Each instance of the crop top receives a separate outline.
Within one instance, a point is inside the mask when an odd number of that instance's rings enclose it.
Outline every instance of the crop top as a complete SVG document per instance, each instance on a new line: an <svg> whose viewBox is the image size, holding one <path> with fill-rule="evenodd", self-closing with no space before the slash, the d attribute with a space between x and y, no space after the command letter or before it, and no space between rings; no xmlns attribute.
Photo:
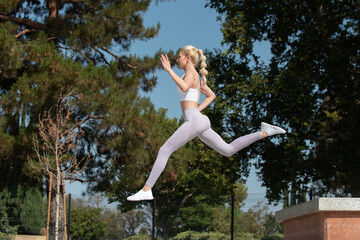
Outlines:
<svg viewBox="0 0 360 240"><path fill-rule="evenodd" d="M177 87L177 91L180 97L180 101L192 101L199 102L199 90L196 88L189 88L189 90L185 92L180 89L178 85ZM184 77L183 75L182 79ZM200 86L200 81L199 84Z"/></svg>

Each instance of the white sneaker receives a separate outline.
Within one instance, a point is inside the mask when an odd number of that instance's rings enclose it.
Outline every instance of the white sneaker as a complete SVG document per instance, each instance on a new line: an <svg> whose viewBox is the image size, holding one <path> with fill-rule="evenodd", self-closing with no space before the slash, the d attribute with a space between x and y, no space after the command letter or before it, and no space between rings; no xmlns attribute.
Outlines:
<svg viewBox="0 0 360 240"><path fill-rule="evenodd" d="M271 125L267 123L263 122L261 122L261 131L263 131L267 133L269 137L270 136L277 134L285 134L286 132L285 130L277 126Z"/></svg>
<svg viewBox="0 0 360 240"><path fill-rule="evenodd" d="M137 201L148 200L152 200L154 199L152 194L152 190L146 191L141 190L139 191L135 194L131 196L130 196L126 199L129 201Z"/></svg>

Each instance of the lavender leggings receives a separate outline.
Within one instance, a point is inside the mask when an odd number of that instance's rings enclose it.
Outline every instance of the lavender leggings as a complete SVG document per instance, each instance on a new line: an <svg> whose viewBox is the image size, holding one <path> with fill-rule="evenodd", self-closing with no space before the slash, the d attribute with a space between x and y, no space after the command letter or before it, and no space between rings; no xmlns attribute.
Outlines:
<svg viewBox="0 0 360 240"><path fill-rule="evenodd" d="M197 136L206 144L224 156L231 156L240 150L261 139L260 133L256 132L236 139L228 145L215 131L211 130L210 122L207 116L201 114L197 108L193 108L184 110L183 116L185 121L165 143L159 150L158 155L148 179L146 183L148 186L152 187L164 169L171 154L188 142Z"/></svg>

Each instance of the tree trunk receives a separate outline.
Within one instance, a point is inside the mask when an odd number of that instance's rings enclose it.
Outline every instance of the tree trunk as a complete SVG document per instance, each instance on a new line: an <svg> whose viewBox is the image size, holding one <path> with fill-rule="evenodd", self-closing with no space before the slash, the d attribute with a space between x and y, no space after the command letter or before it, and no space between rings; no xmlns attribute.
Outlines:
<svg viewBox="0 0 360 240"><path fill-rule="evenodd" d="M56 238L56 224L57 206L56 202L57 194L56 194L58 190L57 187L58 186L62 188L62 185L58 184L57 182L62 180L55 177L53 179L51 192L52 190L50 209L50 213L49 234L49 240L55 240ZM58 239L61 240L65 239L64 234L64 206L62 189L60 189L59 190L60 192L58 196L59 196L59 201L58 224Z"/></svg>
<svg viewBox="0 0 360 240"><path fill-rule="evenodd" d="M231 240L235 239L234 238L234 220L235 204L235 198L234 189L232 189L231 196L231 230L230 228L231 234Z"/></svg>
<svg viewBox="0 0 360 240"><path fill-rule="evenodd" d="M56 179L59 181L57 181L56 192L56 208L55 225L55 240L58 240L59 224L59 220L60 202L60 177L59 166L57 169L57 175Z"/></svg>
<svg viewBox="0 0 360 240"><path fill-rule="evenodd" d="M49 0L48 3L49 15L49 19L53 20L57 18L59 10L59 4L58 0Z"/></svg>

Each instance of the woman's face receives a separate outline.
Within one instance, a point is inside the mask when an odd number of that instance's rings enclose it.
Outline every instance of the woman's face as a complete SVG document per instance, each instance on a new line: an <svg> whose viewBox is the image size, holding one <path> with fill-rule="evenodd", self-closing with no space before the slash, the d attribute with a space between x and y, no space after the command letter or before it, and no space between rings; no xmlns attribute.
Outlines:
<svg viewBox="0 0 360 240"><path fill-rule="evenodd" d="M178 59L176 61L178 65L179 68L181 69L185 69L185 65L186 66L188 62L187 58L182 52L181 50L178 56Z"/></svg>

